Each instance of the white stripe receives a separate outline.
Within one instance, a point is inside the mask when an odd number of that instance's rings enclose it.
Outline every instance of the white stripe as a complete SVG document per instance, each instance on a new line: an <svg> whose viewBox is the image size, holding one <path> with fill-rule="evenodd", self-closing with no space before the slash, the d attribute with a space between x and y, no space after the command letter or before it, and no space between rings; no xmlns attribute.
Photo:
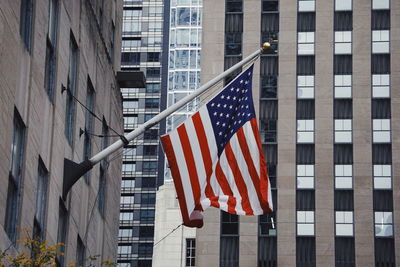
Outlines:
<svg viewBox="0 0 400 267"><path fill-rule="evenodd" d="M206 178L206 174L203 157L201 151L199 142L193 122L191 118L187 120L186 119L185 125L188 136L189 141L192 151L195 163L197 173L200 187L200 201L207 197L205 195L205 190L207 182Z"/></svg>
<svg viewBox="0 0 400 267"><path fill-rule="evenodd" d="M243 209L241 204L242 200L242 198L238 190L238 188L235 182L234 176L232 172L226 156L225 151L223 151L220 157L220 162L222 171L223 171L226 177L234 197L236 198L236 205L235 209L237 214L240 215L245 215L245 211Z"/></svg>
<svg viewBox="0 0 400 267"><path fill-rule="evenodd" d="M253 131L252 129L251 122L249 121L241 128L243 128L244 134L246 138L251 156L254 163L255 168L259 178L260 176L260 170L261 166L260 162L260 158L259 154L264 152L263 151L259 151L258 145Z"/></svg>
<svg viewBox="0 0 400 267"><path fill-rule="evenodd" d="M172 145L172 146L174 150L177 163L180 174L187 207L188 211L188 217L193 211L195 206L193 193L192 188L190 181L190 178L185 159L177 129L174 130L169 133Z"/></svg>
<svg viewBox="0 0 400 267"><path fill-rule="evenodd" d="M268 205L272 212L273 210L273 203L272 198L271 187L269 179L268 180L268 193L267 191L268 197L267 195L268 199Z"/></svg>
<svg viewBox="0 0 400 267"><path fill-rule="evenodd" d="M260 202L258 198L257 192L255 188L249 171L248 166L240 146L237 134L234 134L230 140L231 147L237 162L238 166L240 167L240 171L247 188L247 192L251 206L252 209L254 213L254 215L258 215L263 214L263 211L261 207Z"/></svg>

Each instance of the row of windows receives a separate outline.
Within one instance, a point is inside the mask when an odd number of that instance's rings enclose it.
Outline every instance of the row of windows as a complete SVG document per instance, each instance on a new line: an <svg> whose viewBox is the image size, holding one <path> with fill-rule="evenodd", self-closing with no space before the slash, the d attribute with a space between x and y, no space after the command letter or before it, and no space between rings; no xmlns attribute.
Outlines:
<svg viewBox="0 0 400 267"><path fill-rule="evenodd" d="M299 0L298 3L298 11L301 12L315 12L315 0ZM335 11L351 11L352 9L352 0L335 0ZM389 9L390 7L390 0L373 0L372 3L372 9L374 10Z"/></svg>
<svg viewBox="0 0 400 267"><path fill-rule="evenodd" d="M120 203L121 205L128 204L146 204L150 205L155 204L155 193L138 193L139 197L132 195L126 196L121 196Z"/></svg>

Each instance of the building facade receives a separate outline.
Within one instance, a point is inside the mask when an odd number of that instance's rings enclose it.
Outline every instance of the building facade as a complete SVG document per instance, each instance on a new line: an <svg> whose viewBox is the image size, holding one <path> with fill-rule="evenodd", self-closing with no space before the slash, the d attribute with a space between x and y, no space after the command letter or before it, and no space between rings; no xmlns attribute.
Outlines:
<svg viewBox="0 0 400 267"><path fill-rule="evenodd" d="M400 142L397 137L399 132L399 60L400 2L391 0L338 0L332 1L316 0L227 0L223 1L204 1L203 9L202 81L206 81L257 49L266 41L272 42L272 50L262 54L255 65L253 91L256 107L259 111L259 124L270 177L275 209L274 213L257 217L240 217L223 213L216 209L210 209L205 212L204 227L196 232L196 266L394 266L400 262L399 195Z"/></svg>
<svg viewBox="0 0 400 267"><path fill-rule="evenodd" d="M166 106L167 67L168 57L163 51L168 51L168 28L169 0L145 0L141 1L124 1L123 14L121 71L143 71L146 77L146 88L121 88L123 100L124 129L126 133L130 132L159 113ZM118 244L118 266L136 266L140 267L151 266L154 240L154 225L156 194L157 187L163 183L163 172L164 164L162 151L159 147L159 136L165 129L165 123L153 127L137 138L124 148L123 160L121 196Z"/></svg>
<svg viewBox="0 0 400 267"><path fill-rule="evenodd" d="M62 199L64 158L79 162L90 157L118 138L112 132L122 133L122 104L118 85L115 76L120 64L120 41L122 21L122 1L96 1L22 0L18 1L4 1L0 7L0 49L2 57L0 63L1 139L0 174L2 185L0 195L0 250L8 249L9 254L24 251L21 229L30 229L30 235L47 241L48 246L59 242L65 244L61 249L64 254L57 257L57 266L64 266L71 261L83 266L87 257L100 255L99 263L106 258L116 262L118 210L113 209L119 202L121 160L109 158L97 165L74 185L66 197Z"/></svg>

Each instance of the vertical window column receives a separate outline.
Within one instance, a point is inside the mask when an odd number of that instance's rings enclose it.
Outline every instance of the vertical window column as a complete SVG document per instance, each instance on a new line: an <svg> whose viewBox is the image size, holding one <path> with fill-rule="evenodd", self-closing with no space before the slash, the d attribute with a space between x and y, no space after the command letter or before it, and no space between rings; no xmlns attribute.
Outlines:
<svg viewBox="0 0 400 267"><path fill-rule="evenodd" d="M221 223L220 250L220 262L219 267L239 267L239 216L227 213L228 212L221 211L220 219Z"/></svg>

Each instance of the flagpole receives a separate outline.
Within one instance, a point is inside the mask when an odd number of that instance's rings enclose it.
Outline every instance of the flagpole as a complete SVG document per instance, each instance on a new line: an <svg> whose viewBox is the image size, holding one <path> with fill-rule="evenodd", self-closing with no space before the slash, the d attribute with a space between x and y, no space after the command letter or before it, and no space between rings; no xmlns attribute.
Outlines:
<svg viewBox="0 0 400 267"><path fill-rule="evenodd" d="M262 48L258 49L244 59L206 83L193 92L163 111L134 130L104 149L99 152L89 159L78 164L67 159L64 160L64 181L63 196L65 197L69 190L76 181L96 164L134 139L145 131L170 115L195 98L199 96L219 82L221 80L235 71L258 56L264 51L268 50L271 46L270 43L264 43Z"/></svg>

